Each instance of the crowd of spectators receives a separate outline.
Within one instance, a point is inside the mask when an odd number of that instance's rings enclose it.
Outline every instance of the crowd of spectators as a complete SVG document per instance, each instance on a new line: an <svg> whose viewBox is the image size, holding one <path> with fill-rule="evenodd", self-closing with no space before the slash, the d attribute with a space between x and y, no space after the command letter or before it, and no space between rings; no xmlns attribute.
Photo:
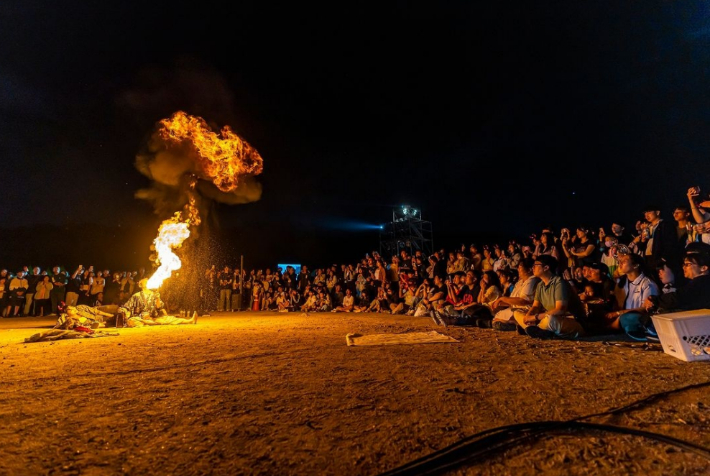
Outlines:
<svg viewBox="0 0 710 476"><path fill-rule="evenodd" d="M530 237L526 244L512 240L504 245L462 245L453 250L439 250L427 257L418 249L411 254L405 250L386 259L375 251L366 255L357 263L336 265L313 270L304 265L298 273L291 267L240 272L226 267L219 271L214 267L205 271L208 293L217 311L239 310L294 312L374 312L431 317L436 324L490 327L503 331L516 331L535 337L577 337L589 333L623 331L637 340L653 338L654 333L649 316L655 312L710 307L710 203L699 200L699 188L693 187L688 192L688 204L673 209L672 220L664 219L658 206L649 204L643 211L643 217L629 230L619 222L594 230L581 225L573 229L562 228L558 234L548 226Z"/></svg>
<svg viewBox="0 0 710 476"><path fill-rule="evenodd" d="M240 310L294 312L372 312L430 317L436 324L487 327L502 331L515 331L535 337L577 337L588 333L622 331L639 340L655 337L649 316L660 311L710 308L710 202L700 201L698 187L688 190L688 204L674 208L672 220L664 219L658 206L650 205L643 210L644 217L629 230L620 223L595 230L582 226L557 232L548 226L522 243L512 240L504 245L462 245L453 250L438 250L426 257L420 249L385 258L375 251L364 256L359 262L312 270L307 267L243 271L213 266L205 271L199 289L202 312ZM57 313L57 303L98 305L123 303L134 292L137 282L145 276L145 270L126 272L97 271L80 266L71 274L56 266L51 272L25 268L13 276L5 270L0 271L0 301L3 317Z"/></svg>
<svg viewBox="0 0 710 476"><path fill-rule="evenodd" d="M72 273L59 266L49 270L38 267L31 268L26 266L15 274L9 273L7 269L0 270L0 305L3 317L45 316L58 314L58 306L63 302L70 306L78 305L101 306L107 304L120 304L126 301L132 294L138 290L137 283L146 276L146 270L113 272L109 270L95 270L93 265L86 268L80 264Z"/></svg>

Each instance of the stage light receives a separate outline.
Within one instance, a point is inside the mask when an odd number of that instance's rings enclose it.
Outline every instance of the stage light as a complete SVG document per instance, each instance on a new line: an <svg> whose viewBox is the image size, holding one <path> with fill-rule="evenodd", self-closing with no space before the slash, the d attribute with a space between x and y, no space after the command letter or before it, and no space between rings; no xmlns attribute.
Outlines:
<svg viewBox="0 0 710 476"><path fill-rule="evenodd" d="M402 210L403 210L403 214L406 215L407 215L409 210L408 209L405 205Z"/></svg>
<svg viewBox="0 0 710 476"><path fill-rule="evenodd" d="M384 229L384 225L380 225L379 227L381 230Z"/></svg>

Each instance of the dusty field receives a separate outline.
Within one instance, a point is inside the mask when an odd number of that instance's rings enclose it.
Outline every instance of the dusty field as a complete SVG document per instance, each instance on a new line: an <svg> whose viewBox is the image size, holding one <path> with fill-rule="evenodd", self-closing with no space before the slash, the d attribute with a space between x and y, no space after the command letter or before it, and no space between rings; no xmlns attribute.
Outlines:
<svg viewBox="0 0 710 476"><path fill-rule="evenodd" d="M536 341L510 333L479 329L437 329L462 341L457 344L369 347L346 347L345 333L393 333L434 328L429 320L394 316L326 314L306 316L264 313L223 315L203 318L198 325L121 330L118 337L31 344L20 343L51 320L0 319L0 474L292 474L375 475L442 448L477 432L502 425L534 421L567 419L618 407L655 393L710 381L710 363L687 364L660 352L605 345L599 342ZM708 474L708 459L643 438L597 433L545 436L458 470L454 474L666 474ZM647 403L622 414L590 420L655 431L710 447L710 386L679 392Z"/></svg>

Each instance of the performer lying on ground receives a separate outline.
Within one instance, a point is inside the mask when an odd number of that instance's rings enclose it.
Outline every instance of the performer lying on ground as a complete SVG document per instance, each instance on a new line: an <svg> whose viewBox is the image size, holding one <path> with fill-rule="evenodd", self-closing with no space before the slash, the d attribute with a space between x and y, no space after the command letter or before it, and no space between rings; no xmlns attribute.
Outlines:
<svg viewBox="0 0 710 476"><path fill-rule="evenodd" d="M195 312L192 317L188 319L167 315L164 304L162 301L158 292L147 288L148 279L143 279L138 283L140 291L136 293L118 309L118 318L119 326L122 321L126 327L139 327L151 325L166 325L195 324L197 321L197 313Z"/></svg>
<svg viewBox="0 0 710 476"><path fill-rule="evenodd" d="M118 309L118 306L112 305L96 307L86 306L88 305L66 306L62 301L58 305L58 310L60 314L54 327L56 329L66 329L70 330L79 327L83 327L93 329L101 328L106 326L106 322L114 317Z"/></svg>

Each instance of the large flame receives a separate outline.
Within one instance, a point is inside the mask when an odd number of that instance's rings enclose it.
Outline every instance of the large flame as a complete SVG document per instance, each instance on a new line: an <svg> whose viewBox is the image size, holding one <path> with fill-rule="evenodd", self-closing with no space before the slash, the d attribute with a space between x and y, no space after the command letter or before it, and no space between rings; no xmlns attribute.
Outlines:
<svg viewBox="0 0 710 476"><path fill-rule="evenodd" d="M156 262L159 266L147 283L147 289L156 289L160 287L165 279L171 276L172 272L182 267L181 259L174 253L190 235L189 227L199 225L201 221L198 210L195 205L195 198L193 192L196 181L194 177L190 184L189 200L182 211L178 211L170 218L162 222L158 231L158 235L154 241L154 245L157 256Z"/></svg>
<svg viewBox="0 0 710 476"><path fill-rule="evenodd" d="M160 287L165 279L171 276L172 272L180 268L182 264L180 258L175 254L173 250L180 247L190 234L189 228L190 224L189 220L183 221L182 212L177 212L174 216L164 221L159 228L158 235L154 241L154 245L158 256L159 267L148 281L147 285L148 289L156 289Z"/></svg>
<svg viewBox="0 0 710 476"><path fill-rule="evenodd" d="M263 160L257 151L253 147L231 130L230 126L224 126L219 134L213 132L203 119L178 110L171 118L161 120L160 136L166 142L179 143L190 141L198 156L200 165L206 177L210 180L223 192L230 192L237 188L240 175L261 173L263 169Z"/></svg>
<svg viewBox="0 0 710 476"><path fill-rule="evenodd" d="M203 119L178 111L169 119L160 120L159 136L168 144L190 143L196 153L191 155L199 164L202 173L197 175L201 178L208 179L223 192L233 192L238 186L240 176L247 174L260 174L263 169L263 161L258 152L244 140L231 130L230 126L224 126L219 135L213 132ZM164 221L159 228L158 236L153 243L157 254L156 263L159 267L148 281L148 289L157 289L173 272L182 266L181 260L174 252L190 235L190 226L198 226L201 220L195 202L194 192L198 177L193 175L189 184L189 200L182 211L175 212L174 216Z"/></svg>

